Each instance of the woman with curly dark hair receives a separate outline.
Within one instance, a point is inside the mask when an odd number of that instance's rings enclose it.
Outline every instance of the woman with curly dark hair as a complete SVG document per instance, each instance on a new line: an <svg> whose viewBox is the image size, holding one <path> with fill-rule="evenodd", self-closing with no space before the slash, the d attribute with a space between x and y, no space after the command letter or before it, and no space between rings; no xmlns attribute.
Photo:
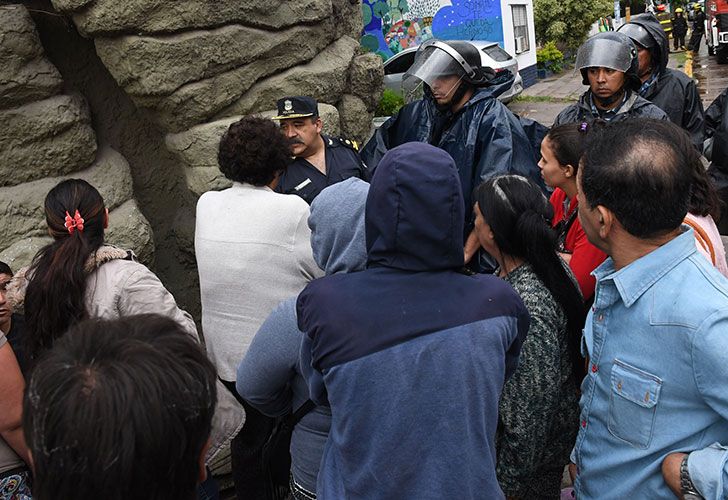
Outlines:
<svg viewBox="0 0 728 500"><path fill-rule="evenodd" d="M221 172L233 183L232 187L218 192L210 191L200 197L197 207L195 247L200 282L203 329L209 354L226 386L235 393L236 367L246 352L254 335L269 314L278 303L299 293L310 280L323 275L313 259L308 225L309 207L299 196L274 193L280 175L291 161L289 144L271 119L247 116L231 125L220 141L218 159ZM273 422L244 402L246 414L245 426L232 445L233 474L239 498L251 499L264 498L264 483L260 460L260 450Z"/></svg>

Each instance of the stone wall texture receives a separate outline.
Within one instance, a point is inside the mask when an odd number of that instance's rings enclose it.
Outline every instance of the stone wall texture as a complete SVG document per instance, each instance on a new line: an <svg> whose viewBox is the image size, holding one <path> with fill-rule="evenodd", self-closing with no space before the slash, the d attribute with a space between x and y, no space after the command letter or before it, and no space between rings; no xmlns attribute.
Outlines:
<svg viewBox="0 0 728 500"><path fill-rule="evenodd" d="M110 211L110 220L118 220L140 229L131 235L120 229L109 231L107 241L131 248L148 261L153 259L154 245L149 224L136 206L133 194L131 173L126 159L110 147L98 148L96 135L92 127L89 106L82 95L63 93L63 81L57 69L46 57L33 21L24 6L13 4L0 7L0 124L0 206L0 224L3 236L0 240L0 259L17 269L28 264L37 250L48 242L43 205L45 195L55 184L68 177L83 178L98 187Z"/></svg>
<svg viewBox="0 0 728 500"><path fill-rule="evenodd" d="M381 95L383 72L379 57L361 53L358 42L362 27L360 0L172 0L0 0L0 141L0 258L15 268L28 264L34 253L47 242L42 205L46 192L61 179L80 176L100 189L111 211L108 241L134 249L142 260L153 268L182 305L199 318L199 298L193 248L195 202L204 191L228 187L229 182L220 175L216 161L217 142L230 123L249 113L272 116L276 100L285 95L309 95L318 99L326 133L363 141L369 136L374 111Z"/></svg>

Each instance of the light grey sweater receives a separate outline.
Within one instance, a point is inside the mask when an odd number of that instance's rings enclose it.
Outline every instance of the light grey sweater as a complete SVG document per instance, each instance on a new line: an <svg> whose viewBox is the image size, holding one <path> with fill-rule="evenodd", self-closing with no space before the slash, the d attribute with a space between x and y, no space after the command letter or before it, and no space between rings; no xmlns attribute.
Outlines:
<svg viewBox="0 0 728 500"><path fill-rule="evenodd" d="M209 355L223 380L234 381L237 365L244 356L255 333L268 315L281 301L299 293L308 282L324 274L313 260L307 221L310 207L298 196L275 193L267 187L257 187L247 184L235 183L231 188L218 192L207 192L200 197L197 207L195 247L200 283L202 310L202 326Z"/></svg>

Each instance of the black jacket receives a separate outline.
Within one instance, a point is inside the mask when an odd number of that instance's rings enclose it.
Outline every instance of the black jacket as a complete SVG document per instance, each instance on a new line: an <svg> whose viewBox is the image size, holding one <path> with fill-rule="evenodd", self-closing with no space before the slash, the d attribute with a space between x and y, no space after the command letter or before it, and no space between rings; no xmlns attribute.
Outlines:
<svg viewBox="0 0 728 500"><path fill-rule="evenodd" d="M669 41L657 19L649 14L634 16L631 22L646 29L657 43L656 47L653 51L653 64L658 75L656 81L639 95L652 102L664 111L672 122L680 126L690 134L693 143L701 152L704 139L704 109L695 82L681 71L674 70L667 67L669 58Z"/></svg>
<svg viewBox="0 0 728 500"><path fill-rule="evenodd" d="M667 115L657 106L632 92L627 101L619 110L617 114L611 121L614 122L634 117L660 119L668 119ZM586 122L591 122L599 118L599 115L595 115L592 111L589 98L591 91L589 90L580 97L578 102L568 106L558 114L554 122L554 126L560 125L565 123Z"/></svg>
<svg viewBox="0 0 728 500"><path fill-rule="evenodd" d="M694 33L705 33L705 25L706 17L704 12L700 11L695 14L693 21L693 25L692 28Z"/></svg>
<svg viewBox="0 0 728 500"><path fill-rule="evenodd" d="M709 173L715 184L718 189L723 189L728 188L728 116L725 105L728 87L711 103L706 112L706 130L709 136L713 138L711 161Z"/></svg>
<svg viewBox="0 0 728 500"><path fill-rule="evenodd" d="M673 35L684 36L687 32L688 28L687 19L683 16L679 17L675 16L672 20L673 30Z"/></svg>
<svg viewBox="0 0 728 500"><path fill-rule="evenodd" d="M514 77L508 72L505 76L496 78L489 86L478 89L461 110L455 114L439 112L431 98L425 98L408 104L381 126L362 150L361 155L372 177L380 160L388 150L408 142L423 142L432 144L448 152L454 160L459 172L462 189L465 200L466 214L470 214L473 206L472 191L481 182L499 174L518 174L529 177L543 187L543 181L538 167L535 147L537 140L531 141L533 133L542 135L545 130L532 121L528 129L524 129L524 123L496 98L511 86ZM466 235L471 225L472 217L466 216Z"/></svg>

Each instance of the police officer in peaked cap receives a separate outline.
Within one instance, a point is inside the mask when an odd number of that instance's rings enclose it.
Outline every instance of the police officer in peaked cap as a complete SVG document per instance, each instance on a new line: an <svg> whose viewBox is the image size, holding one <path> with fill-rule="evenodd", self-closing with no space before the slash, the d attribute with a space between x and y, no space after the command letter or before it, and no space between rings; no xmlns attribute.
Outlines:
<svg viewBox="0 0 728 500"><path fill-rule="evenodd" d="M310 204L317 195L326 187L350 177L357 177L368 181L366 167L359 157L357 142L340 138L330 137L322 134L323 123L318 111L317 101L311 97L301 96L290 96L277 100L277 115L273 119L279 121L281 132L290 140L291 152L295 159L283 173L275 190L281 193L298 195Z"/></svg>

